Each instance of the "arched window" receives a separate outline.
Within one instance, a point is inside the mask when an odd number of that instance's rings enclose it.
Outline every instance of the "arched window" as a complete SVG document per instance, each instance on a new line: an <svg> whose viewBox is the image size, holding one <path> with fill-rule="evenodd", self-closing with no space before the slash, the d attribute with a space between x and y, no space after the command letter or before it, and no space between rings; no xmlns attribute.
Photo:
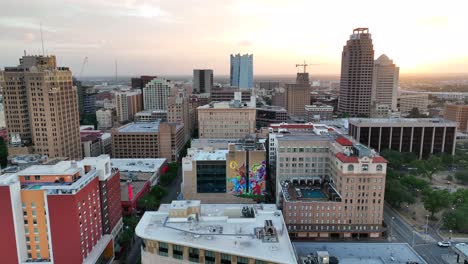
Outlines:
<svg viewBox="0 0 468 264"><path fill-rule="evenodd" d="M348 171L354 171L354 166L352 165L348 165Z"/></svg>
<svg viewBox="0 0 468 264"><path fill-rule="evenodd" d="M383 170L383 166L379 164L379 165L376 166L376 170L378 171L382 171Z"/></svg>

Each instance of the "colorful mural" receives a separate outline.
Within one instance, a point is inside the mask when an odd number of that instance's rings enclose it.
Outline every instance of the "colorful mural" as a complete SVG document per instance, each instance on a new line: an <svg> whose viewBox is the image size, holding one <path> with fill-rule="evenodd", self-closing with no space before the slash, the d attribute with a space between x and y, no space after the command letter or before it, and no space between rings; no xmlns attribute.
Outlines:
<svg viewBox="0 0 468 264"><path fill-rule="evenodd" d="M250 196L265 195L266 189L266 161L262 161L259 165L258 163L251 165L247 175L247 171L245 163L239 166L236 161L231 161L229 165L230 169L236 172L233 177L228 178L228 186L231 186L230 192L235 195Z"/></svg>

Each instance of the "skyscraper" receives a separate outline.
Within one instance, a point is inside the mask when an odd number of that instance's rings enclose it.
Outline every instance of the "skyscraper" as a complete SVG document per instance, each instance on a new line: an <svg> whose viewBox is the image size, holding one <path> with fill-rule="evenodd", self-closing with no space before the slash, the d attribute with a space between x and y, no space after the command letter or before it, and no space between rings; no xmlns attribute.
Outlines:
<svg viewBox="0 0 468 264"><path fill-rule="evenodd" d="M370 112L374 57L374 53L372 41L368 28L355 28L353 32L343 49L342 58L340 88L340 95L338 107L338 113L348 115L351 117L369 117Z"/></svg>
<svg viewBox="0 0 468 264"><path fill-rule="evenodd" d="M245 89L249 89L253 88L253 55L246 54L244 55L237 54L236 56L231 54L230 59L230 82L231 86L234 86Z"/></svg>
<svg viewBox="0 0 468 264"><path fill-rule="evenodd" d="M5 67L4 71L0 71L1 79L0 84L3 88L6 123L9 131L10 141L14 146L10 144L10 154L30 152L47 155L51 158L56 157L66 157L70 159L78 159L82 158L79 130L79 113L76 87L72 84L72 72L67 67L56 67L56 56L25 56L20 59L20 65L16 67Z"/></svg>
<svg viewBox="0 0 468 264"><path fill-rule="evenodd" d="M286 84L286 107L288 114L293 116L300 117L306 117L307 113L305 109L305 105L310 105L310 97L311 87L309 81L309 75L306 71L302 73L297 73L297 78L295 84Z"/></svg>
<svg viewBox="0 0 468 264"><path fill-rule="evenodd" d="M143 109L143 105L141 105L142 97L141 90L137 89L133 89L133 90L121 92L117 92L115 95L117 121L121 123L134 120L134 116Z"/></svg>
<svg viewBox="0 0 468 264"><path fill-rule="evenodd" d="M379 104L384 104L390 107L393 111L397 111L397 98L398 94L399 74L399 68L384 53L374 62L373 77L372 93L371 100L372 106Z"/></svg>
<svg viewBox="0 0 468 264"><path fill-rule="evenodd" d="M213 70L209 69L194 69L193 72L193 92L196 93L211 93L211 90L213 86Z"/></svg>
<svg viewBox="0 0 468 264"><path fill-rule="evenodd" d="M167 110L167 99L171 96L174 85L168 80L161 78L156 78L145 84L147 85L143 88L143 92L144 110Z"/></svg>

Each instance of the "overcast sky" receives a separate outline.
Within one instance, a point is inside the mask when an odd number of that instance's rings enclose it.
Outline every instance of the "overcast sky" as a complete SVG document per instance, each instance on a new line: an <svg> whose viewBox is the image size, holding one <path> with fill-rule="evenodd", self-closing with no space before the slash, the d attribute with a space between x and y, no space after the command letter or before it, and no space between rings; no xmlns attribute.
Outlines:
<svg viewBox="0 0 468 264"><path fill-rule="evenodd" d="M295 64L304 61L319 64L308 67L311 74L339 74L342 48L355 27L369 27L373 38L376 57L384 52L399 65L402 73L468 73L468 0L395 0L391 1L365 0L280 0L166 0L162 1L132 0L0 0L0 67L17 65L24 49L29 54L41 54L41 46L39 25L42 21L46 54L56 54L60 66L69 66L77 76L84 58L88 56L89 62L82 75L114 75L114 61L118 61L119 75L160 74L191 74L193 68L213 68L216 74L229 74L229 53L254 53L254 74L292 74L296 73Z"/></svg>

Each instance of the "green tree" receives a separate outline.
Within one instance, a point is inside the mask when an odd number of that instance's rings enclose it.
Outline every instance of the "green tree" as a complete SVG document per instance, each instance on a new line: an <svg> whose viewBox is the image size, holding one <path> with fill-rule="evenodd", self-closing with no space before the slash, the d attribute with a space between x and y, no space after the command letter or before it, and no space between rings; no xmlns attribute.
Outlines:
<svg viewBox="0 0 468 264"><path fill-rule="evenodd" d="M454 208L454 210L447 210L444 214L443 223L445 228L455 230L459 232L468 232L468 221L465 220L468 219L468 204L464 204L458 208Z"/></svg>
<svg viewBox="0 0 468 264"><path fill-rule="evenodd" d="M8 164L8 159L7 161L8 154L8 150L7 145L3 138L1 136L0 138L0 164L2 168L7 166Z"/></svg>
<svg viewBox="0 0 468 264"><path fill-rule="evenodd" d="M407 118L427 118L430 116L423 114L422 115L417 107L413 107L409 114L408 116L407 114Z"/></svg>
<svg viewBox="0 0 468 264"><path fill-rule="evenodd" d="M424 192L423 201L425 209L429 211L431 213L431 217L433 218L435 213L439 212L442 209L450 205L451 197L450 198L450 193L446 190L427 190Z"/></svg>
<svg viewBox="0 0 468 264"><path fill-rule="evenodd" d="M81 119L80 125L93 125L96 130L98 124L96 114L84 114Z"/></svg>
<svg viewBox="0 0 468 264"><path fill-rule="evenodd" d="M150 193L146 194L138 201L138 206L146 211L151 210L156 210L159 205L160 201L153 195Z"/></svg>
<svg viewBox="0 0 468 264"><path fill-rule="evenodd" d="M409 190L413 192L416 191L423 191L430 187L427 181L423 179L418 178L413 175L408 175L410 176L402 177L401 182L404 186L406 186Z"/></svg>
<svg viewBox="0 0 468 264"><path fill-rule="evenodd" d="M155 185L157 186L152 187L150 193L153 196L158 200L160 200L168 194L168 191L163 187L159 185Z"/></svg>
<svg viewBox="0 0 468 264"><path fill-rule="evenodd" d="M397 179L388 179L386 183L385 194L385 200L390 204L395 207L399 208L400 207L402 203L413 204L415 201L415 197L413 193Z"/></svg>
<svg viewBox="0 0 468 264"><path fill-rule="evenodd" d="M411 162L410 166L416 168L416 172L426 178L431 182L432 182L433 175L438 171L443 168L443 164L441 158L437 156L433 155L426 160L416 160L412 162Z"/></svg>
<svg viewBox="0 0 468 264"><path fill-rule="evenodd" d="M464 184L468 184L468 170L463 170L461 171L457 171L455 174L455 178L460 181L460 182Z"/></svg>

